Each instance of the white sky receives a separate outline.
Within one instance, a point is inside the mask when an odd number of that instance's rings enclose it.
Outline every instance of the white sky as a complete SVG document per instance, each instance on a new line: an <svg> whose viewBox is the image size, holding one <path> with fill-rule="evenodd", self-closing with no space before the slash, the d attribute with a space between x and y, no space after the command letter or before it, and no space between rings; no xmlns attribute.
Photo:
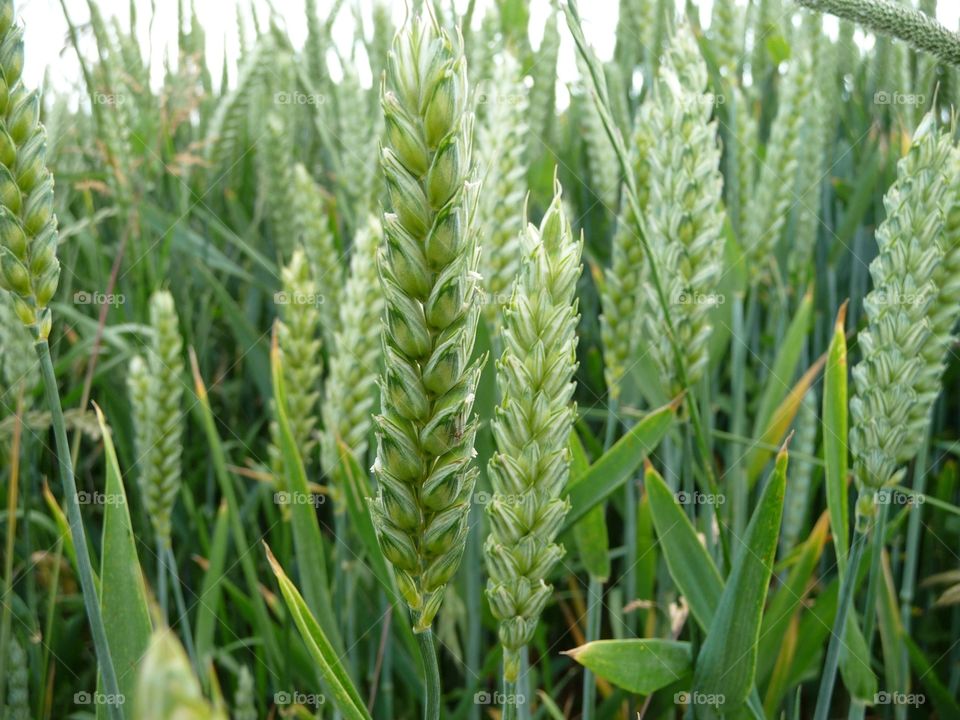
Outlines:
<svg viewBox="0 0 960 720"><path fill-rule="evenodd" d="M87 0L23 0L17 4L17 12L25 25L25 80L30 87L40 87L47 71L50 84L60 90L76 88L79 82L79 67L67 36L67 27L61 3L65 4L74 23L82 28L88 19ZM225 52L231 60L231 78L236 77L233 69L238 50L236 12L243 12L247 18L248 31L252 32L251 12L256 11L261 18L268 17L266 0L196 0L197 12L206 33L208 62L216 83ZM138 36L143 44L150 47L154 70L159 78L166 51L176 43L176 0L154 0L158 9L150 31L150 0L135 0L138 18ZM613 40L618 14L618 0L581 0L578 4L584 24L585 35L602 59L609 59L613 51ZM305 38L304 0L272 0L273 5L284 19L292 42L299 47ZM561 82L570 82L577 75L572 40L564 28L558 74ZM334 29L334 41L345 51L353 30L353 20L348 6L357 0L348 0ZM124 27L129 25L129 0L98 0L104 17L115 16ZM956 28L960 17L960 0L940 0L939 18L949 27ZM530 0L534 44L539 44L543 15L549 6L549 0ZM703 25L708 25L712 0L700 0ZM405 11L405 2L392 0L396 19L400 21ZM85 53L92 54L95 50L89 33L85 32ZM321 15L331 7L332 0L318 0ZM373 0L358 0L368 18ZM491 0L478 0L476 12L491 5ZM457 8L464 8L467 0L456 0ZM785 8L792 4L792 0L784 0Z"/></svg>

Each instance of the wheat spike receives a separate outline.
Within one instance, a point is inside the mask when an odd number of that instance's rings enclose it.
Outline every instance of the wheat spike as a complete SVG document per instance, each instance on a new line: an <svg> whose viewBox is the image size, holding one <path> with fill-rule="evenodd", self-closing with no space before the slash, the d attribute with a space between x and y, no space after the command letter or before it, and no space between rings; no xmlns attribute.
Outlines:
<svg viewBox="0 0 960 720"><path fill-rule="evenodd" d="M494 494L486 508L491 530L484 547L490 576L486 589L492 612L500 622L499 638L504 648L504 677L514 682L520 666L519 650L531 640L541 613L553 590L546 580L564 550L555 541L570 504L563 496L569 472L568 440L575 416L573 376L576 368L577 322L576 285L581 272L582 241L575 240L563 211L559 183L554 198L538 229L530 224L523 234L524 264L517 279L510 304L504 311L504 352L498 362L498 384L503 398L492 426L498 449L488 467Z"/></svg>
<svg viewBox="0 0 960 720"><path fill-rule="evenodd" d="M381 548L394 567L400 592L413 612L415 632L430 630L447 584L457 570L465 546L469 505L477 470L471 466L476 425L471 412L483 359L470 364L479 311L478 247L471 223L475 205L471 158L472 116L467 110L466 68L461 48L431 19L420 18L407 26L394 41L382 94L386 130L381 162L389 192L389 211L383 216L385 239L379 262L381 282L386 302L384 320L384 373L381 380L382 412L376 419L378 450L374 468L380 489L371 506Z"/></svg>

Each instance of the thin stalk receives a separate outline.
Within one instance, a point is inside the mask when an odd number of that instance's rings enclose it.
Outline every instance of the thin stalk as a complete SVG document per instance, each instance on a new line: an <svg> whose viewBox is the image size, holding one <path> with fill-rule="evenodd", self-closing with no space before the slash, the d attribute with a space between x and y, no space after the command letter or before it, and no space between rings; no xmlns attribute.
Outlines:
<svg viewBox="0 0 960 720"><path fill-rule="evenodd" d="M517 720L517 702L511 702L511 698L516 699L517 693L517 683L504 680L502 715L502 720Z"/></svg>
<svg viewBox="0 0 960 720"><path fill-rule="evenodd" d="M469 622L466 649L466 666L469 679L469 694L476 692L478 680L482 672L482 626L480 622ZM466 551L466 563L468 568L478 568L482 566L480 533L482 529L482 512L478 504L473 503L470 512ZM479 572L467 572L466 577L466 585L467 595L466 600L467 614L469 618L481 618L480 598L482 594ZM475 703L468 707L467 720L480 720L480 707Z"/></svg>
<svg viewBox="0 0 960 720"><path fill-rule="evenodd" d="M905 637L911 637L912 617L911 609L914 599L920 542L921 518L923 503L918 502L911 507L908 523L904 565L901 580L900 599L901 623ZM926 489L927 474L926 461L929 451L929 432L925 435L924 444L918 455L914 470L912 493L922 496ZM901 647L899 661L904 674L909 668L909 656L905 645Z"/></svg>
<svg viewBox="0 0 960 720"><path fill-rule="evenodd" d="M85 608L89 621L105 692L116 697L120 697L119 684L110 652L95 585L91 560L79 505L64 417L48 341L44 338L34 343L40 363L55 439L57 456L66 503L69 525L75 549L77 565ZM123 720L122 705L112 703L107 705L107 712L111 720Z"/></svg>
<svg viewBox="0 0 960 720"><path fill-rule="evenodd" d="M8 598L12 595L13 583L13 561L17 529L16 514L18 499L20 456L20 447L23 411L23 384L21 384L18 395L16 417L11 445L10 476L8 486L7 509L7 528L5 545L4 576L4 587L3 598ZM7 665L9 657L7 648L10 635L11 602L3 602L0 620L0 698L5 698L5 682L9 669Z"/></svg>
<svg viewBox="0 0 960 720"><path fill-rule="evenodd" d="M520 671L515 694L512 699L508 696L506 699L507 705L512 704L516 709L517 720L529 720L530 717L529 706L526 701L529 696L530 681L529 676L529 651L528 646L524 646L521 650L520 656Z"/></svg>
<svg viewBox="0 0 960 720"><path fill-rule="evenodd" d="M867 589L866 600L862 615L863 619L862 631L866 642L869 656L872 650L874 629L876 613L876 601L880 576L880 561L883 549L885 532L889 503L884 503L880 507L876 526L873 530L873 542ZM863 720L865 709L864 703L857 701L851 703L848 720Z"/></svg>
<svg viewBox="0 0 960 720"><path fill-rule="evenodd" d="M818 694L814 720L828 720L829 713L837 672L842 639L856 581L857 573L864 547L869 539L869 529L865 532L858 532L854 539L845 572L842 578L837 610L828 647L827 654Z"/></svg>
<svg viewBox="0 0 960 720"><path fill-rule="evenodd" d="M165 623L169 623L169 615L167 581L167 573L163 548L158 540L156 547L157 570L157 594L163 621Z"/></svg>
<svg viewBox="0 0 960 720"><path fill-rule="evenodd" d="M421 653L424 669L425 696L424 715L424 720L440 720L440 678L436 650L431 627L420 633L416 633Z"/></svg>
<svg viewBox="0 0 960 720"><path fill-rule="evenodd" d="M185 647L192 664L199 676L203 676L203 672L194 648L193 637L178 571L173 551L169 546L164 549L163 553L166 560L167 568L171 582L178 615L178 622L182 629Z"/></svg>
<svg viewBox="0 0 960 720"><path fill-rule="evenodd" d="M590 642L598 639L600 634L602 582L598 579L591 576L589 581L587 615L586 641ZM596 694L596 683L591 671L584 669L583 678L583 685L582 720L592 720Z"/></svg>

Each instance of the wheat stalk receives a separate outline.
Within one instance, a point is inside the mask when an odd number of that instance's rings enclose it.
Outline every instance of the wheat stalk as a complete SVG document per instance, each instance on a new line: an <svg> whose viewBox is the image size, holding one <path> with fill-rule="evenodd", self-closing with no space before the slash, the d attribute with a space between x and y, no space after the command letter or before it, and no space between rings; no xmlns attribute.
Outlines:
<svg viewBox="0 0 960 720"><path fill-rule="evenodd" d="M427 632L442 601L444 589L458 567L466 539L468 509L477 470L470 468L476 426L471 414L481 361L470 363L479 311L478 251L471 226L474 190L467 181L471 171L472 117L466 108L467 92L466 70L461 48L432 19L419 18L395 38L382 93L386 130L381 160L390 197L390 210L384 216L385 241L378 265L386 304L383 333L385 370L381 380L382 414L376 417L378 452L374 467L380 490L372 508L381 548L394 567L400 591L413 612L415 631Z"/></svg>
<svg viewBox="0 0 960 720"><path fill-rule="evenodd" d="M576 240L564 215L559 184L539 229L529 224L522 237L524 264L514 287L512 300L504 312L504 353L498 362L498 384L503 398L492 426L498 450L488 465L494 495L486 509L491 529L484 548L490 576L486 590L493 614L500 622L499 637L504 649L504 677L509 682L515 682L519 668L519 651L531 641L540 615L553 590L545 581L564 550L555 541L570 503L562 497L569 473L568 439L575 417L573 376L576 368L577 320L576 286L581 270L582 240Z"/></svg>

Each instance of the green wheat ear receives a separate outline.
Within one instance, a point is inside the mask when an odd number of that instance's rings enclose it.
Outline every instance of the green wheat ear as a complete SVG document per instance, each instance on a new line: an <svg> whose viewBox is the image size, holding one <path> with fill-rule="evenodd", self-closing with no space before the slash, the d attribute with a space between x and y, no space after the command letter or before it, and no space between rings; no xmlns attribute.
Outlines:
<svg viewBox="0 0 960 720"><path fill-rule="evenodd" d="M490 574L487 589L491 610L500 623L499 636L504 649L504 674L507 681L515 681L519 668L520 650L531 641L541 613L553 590L546 580L564 551L555 541L570 504L563 496L569 473L568 439L575 417L573 376L576 368L577 322L576 284L581 273L582 240L574 239L561 202L561 190L557 183L554 198L538 229L530 224L521 236L524 260L509 306L504 310L503 355L498 362L498 385L503 398L492 426L498 450L488 465L494 495L487 509L491 530L484 547Z"/></svg>
<svg viewBox="0 0 960 720"><path fill-rule="evenodd" d="M33 348L31 335L17 315L12 297L8 293L0 292L0 352L0 417L5 413L3 409L15 407L21 386L27 391L37 385L40 378L36 353Z"/></svg>
<svg viewBox="0 0 960 720"><path fill-rule="evenodd" d="M898 164L897 179L884 198L887 218L876 231L879 253L870 266L874 287L863 301L868 322L857 338L863 359L851 370L856 389L851 400L851 444L858 482L875 489L897 482L922 444L929 422L930 411L938 393L946 355L960 311L960 289L956 280L960 257L960 184L957 179L958 155L948 134L937 131L931 114L919 126L908 154Z"/></svg>
<svg viewBox="0 0 960 720"><path fill-rule="evenodd" d="M48 306L56 291L59 282L60 266L57 256L58 227L53 209L54 181L46 165L46 132L39 122L40 102L37 91L28 91L21 82L23 63L23 30L14 25L13 0L1 0L0 5L0 288L11 293L16 313L22 323L30 328L36 339L47 339L52 323Z"/></svg>
<svg viewBox="0 0 960 720"><path fill-rule="evenodd" d="M286 409L294 441L306 466L310 466L310 460L317 445L316 428L317 415L316 409L319 398L322 372L321 342L320 337L321 317L319 307L323 300L320 296L304 251L297 248L288 264L281 270L282 290L274 296L281 316L277 328L277 342L281 356L287 403ZM279 427L275 421L270 427L272 443L270 450L273 466L278 475L282 477L283 457L279 435Z"/></svg>
<svg viewBox="0 0 960 720"><path fill-rule="evenodd" d="M150 298L150 317L153 337L145 357L137 356L132 359L128 372L128 390L131 402L141 489L145 507L159 544L164 547L170 546L171 514L181 484L183 367L182 342L173 298L168 291L158 291Z"/></svg>
<svg viewBox="0 0 960 720"><path fill-rule="evenodd" d="M708 94L706 65L690 28L684 25L679 28L668 50L655 87L649 114L649 136L656 139L648 155L650 186L647 214L651 251L662 279L664 293L671 306L676 340L685 350L686 376L689 383L696 383L706 367L710 333L709 314L711 308L719 299L716 294L722 266L723 242L721 234L724 219L720 154L715 122L711 121L713 97ZM680 369L676 367L663 310L652 286L648 284L646 321L651 341L650 351L660 370L664 387L673 395L684 388L679 387Z"/></svg>
<svg viewBox="0 0 960 720"><path fill-rule="evenodd" d="M350 274L344 290L344 299L340 309L339 327L330 356L330 374L325 386L323 406L324 432L322 436L323 468L329 474L340 460L336 441L344 442L360 461L366 456L371 425L371 414L376 392L376 381L382 359L379 320L382 315L384 303L378 280L376 257L383 234L379 219L370 215L355 236L350 266Z"/></svg>
<svg viewBox="0 0 960 720"><path fill-rule="evenodd" d="M378 262L385 305L383 334L384 370L381 380L382 413L375 418L378 440L377 458L373 468L379 482L379 494L371 506L381 548L395 568L399 589L413 612L415 631L428 631L442 601L445 586L457 570L464 549L470 499L477 471L471 466L476 428L471 409L483 359L471 362L480 305L477 243L471 227L475 190L471 182L472 115L467 110L467 78L462 49L431 19L421 18L410 23L393 42L381 99L387 127L380 159L389 193L389 210L383 217L385 239Z"/></svg>

